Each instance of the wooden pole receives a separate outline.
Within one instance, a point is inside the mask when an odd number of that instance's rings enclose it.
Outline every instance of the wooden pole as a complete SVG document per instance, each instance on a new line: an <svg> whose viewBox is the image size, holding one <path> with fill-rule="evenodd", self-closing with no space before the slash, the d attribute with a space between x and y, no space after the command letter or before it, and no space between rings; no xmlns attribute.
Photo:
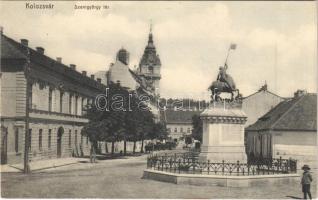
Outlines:
<svg viewBox="0 0 318 200"><path fill-rule="evenodd" d="M25 69L26 85L26 108L25 113L26 111L25 118L25 142L24 161L24 173L29 174L31 171L29 164L29 148L30 144L29 125L29 119L30 103L31 103L29 98L30 92L30 86L31 86L29 82L30 82L29 78L30 66L30 53L28 47L26 47L27 49L27 61Z"/></svg>

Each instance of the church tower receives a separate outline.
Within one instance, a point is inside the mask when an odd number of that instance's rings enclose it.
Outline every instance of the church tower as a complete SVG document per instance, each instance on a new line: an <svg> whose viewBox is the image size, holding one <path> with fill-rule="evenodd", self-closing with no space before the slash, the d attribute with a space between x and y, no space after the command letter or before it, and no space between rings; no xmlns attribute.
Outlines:
<svg viewBox="0 0 318 200"><path fill-rule="evenodd" d="M141 59L136 73L142 78L145 85L146 89L152 93L156 96L159 95L159 82L161 78L161 72L160 74L161 68L161 62L158 54L157 54L155 46L153 40L152 27L152 23L150 26L150 32L148 38L148 43L146 47L145 48L143 55Z"/></svg>

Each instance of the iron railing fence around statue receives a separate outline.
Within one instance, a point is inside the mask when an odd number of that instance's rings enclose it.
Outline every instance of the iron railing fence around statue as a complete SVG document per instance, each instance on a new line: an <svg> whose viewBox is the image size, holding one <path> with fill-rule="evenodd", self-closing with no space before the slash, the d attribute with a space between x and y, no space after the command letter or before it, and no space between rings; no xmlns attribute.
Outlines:
<svg viewBox="0 0 318 200"><path fill-rule="evenodd" d="M190 153L184 154L180 154L168 155L152 155L147 158L147 168L150 169L175 173L198 174L231 175L241 176L248 175L259 175L282 174L287 174L296 173L297 167L297 161L292 159L281 159L283 158L276 159L274 158L269 160L256 162L242 163L238 161L234 163L224 162L226 161L219 162L203 161L199 161L196 155Z"/></svg>

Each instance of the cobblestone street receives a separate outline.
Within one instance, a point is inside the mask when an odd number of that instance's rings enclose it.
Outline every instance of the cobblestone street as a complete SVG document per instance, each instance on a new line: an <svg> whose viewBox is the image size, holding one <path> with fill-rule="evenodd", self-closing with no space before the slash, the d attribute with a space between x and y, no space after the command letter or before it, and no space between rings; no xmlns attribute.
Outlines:
<svg viewBox="0 0 318 200"><path fill-rule="evenodd" d="M215 186L200 186L178 185L150 180L142 179L143 170L146 166L146 155L142 156L116 159L112 160L100 160L95 164L82 162L78 164L44 170L35 172L29 175L25 175L21 173L2 173L1 184L2 197L7 198L21 198L25 197L32 198L189 198L193 199L202 198L250 198L255 199L259 198L284 199L296 199L302 197L300 183L275 186L269 185L262 187L240 188L230 188ZM316 179L312 187L312 191L313 197L316 197ZM316 171L313 171L313 177L316 177Z"/></svg>

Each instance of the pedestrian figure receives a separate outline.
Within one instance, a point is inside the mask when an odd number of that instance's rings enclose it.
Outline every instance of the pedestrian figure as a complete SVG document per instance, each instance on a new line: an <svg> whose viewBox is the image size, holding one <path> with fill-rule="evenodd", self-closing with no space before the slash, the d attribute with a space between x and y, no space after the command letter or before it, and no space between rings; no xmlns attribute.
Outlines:
<svg viewBox="0 0 318 200"><path fill-rule="evenodd" d="M304 170L301 181L302 187L302 191L304 194L304 199L307 199L307 193L309 197L311 200L312 198L310 190L310 185L312 181L313 180L309 170L310 170L310 167L307 165L305 165L301 168Z"/></svg>

